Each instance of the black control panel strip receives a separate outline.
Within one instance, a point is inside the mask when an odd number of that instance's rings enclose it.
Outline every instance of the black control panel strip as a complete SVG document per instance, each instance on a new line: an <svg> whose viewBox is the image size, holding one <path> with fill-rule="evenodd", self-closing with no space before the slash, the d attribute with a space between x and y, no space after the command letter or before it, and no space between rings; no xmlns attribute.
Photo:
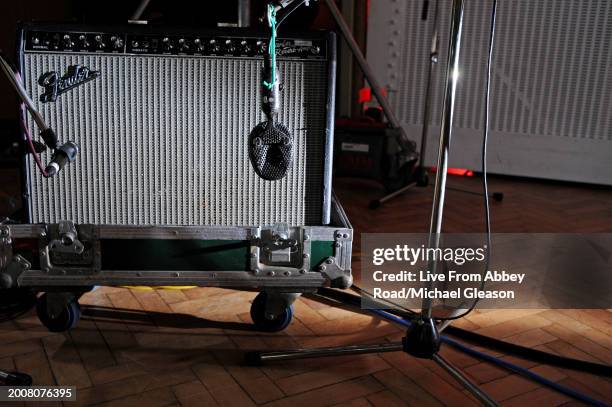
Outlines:
<svg viewBox="0 0 612 407"><path fill-rule="evenodd" d="M43 51L97 53L173 55L218 56L262 56L267 52L268 40L263 38L232 36L165 35L161 34L150 34L78 32L27 31L25 38L25 51ZM277 56L284 58L313 59L326 59L326 42L322 39L282 39L277 40Z"/></svg>

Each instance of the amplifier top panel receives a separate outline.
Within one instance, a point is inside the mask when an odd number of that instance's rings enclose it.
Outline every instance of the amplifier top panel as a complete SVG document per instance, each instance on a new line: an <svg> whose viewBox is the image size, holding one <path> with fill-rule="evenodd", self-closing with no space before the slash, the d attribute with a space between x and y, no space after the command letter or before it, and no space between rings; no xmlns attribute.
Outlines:
<svg viewBox="0 0 612 407"><path fill-rule="evenodd" d="M228 56L241 57L256 57L265 55L268 45L268 39L264 33L246 29L235 28L211 31L194 31L160 30L147 28L141 29L137 27L123 28L110 27L102 31L78 27L68 29L64 26L41 26L33 25L25 28L23 42L26 51L45 52L107 53L116 54L157 55L184 55L210 57ZM300 38L277 38L277 52L279 58L292 59L327 59L327 41L324 35L314 35L309 39L300 34Z"/></svg>

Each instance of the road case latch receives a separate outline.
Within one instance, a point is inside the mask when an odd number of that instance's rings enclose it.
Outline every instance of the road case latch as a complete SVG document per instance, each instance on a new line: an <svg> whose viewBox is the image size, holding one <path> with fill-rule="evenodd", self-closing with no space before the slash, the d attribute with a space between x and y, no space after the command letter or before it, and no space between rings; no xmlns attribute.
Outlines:
<svg viewBox="0 0 612 407"><path fill-rule="evenodd" d="M330 281L331 287L344 289L349 288L352 284L351 260L352 248L352 230L347 229L337 230L334 234L334 255L327 258L317 266L317 270L327 277Z"/></svg>
<svg viewBox="0 0 612 407"><path fill-rule="evenodd" d="M54 252L59 253L82 254L84 250L84 245L78 238L78 233L76 227L72 221L60 221L58 224L56 238L50 241L49 248Z"/></svg>
<svg viewBox="0 0 612 407"><path fill-rule="evenodd" d="M31 268L31 264L26 259L19 255L13 255L12 242L10 227L7 225L2 225L0 228L0 288L9 288L17 285L20 275Z"/></svg>
<svg viewBox="0 0 612 407"><path fill-rule="evenodd" d="M100 245L97 226L91 225L82 225L76 226L72 221L61 221L56 224L48 224L39 237L40 261L41 270L46 273L64 275L87 275L96 273L101 270L100 259Z"/></svg>
<svg viewBox="0 0 612 407"><path fill-rule="evenodd" d="M288 276L294 272L298 273L302 270L309 270L310 264L310 242L304 228L300 227L290 227L285 224L277 224L273 226L265 228L253 228L251 232L251 270L257 274L265 270L271 276L278 274Z"/></svg>
<svg viewBox="0 0 612 407"><path fill-rule="evenodd" d="M0 271L5 269L12 260L13 255L12 248L12 242L10 230L9 226L3 225L0 228Z"/></svg>

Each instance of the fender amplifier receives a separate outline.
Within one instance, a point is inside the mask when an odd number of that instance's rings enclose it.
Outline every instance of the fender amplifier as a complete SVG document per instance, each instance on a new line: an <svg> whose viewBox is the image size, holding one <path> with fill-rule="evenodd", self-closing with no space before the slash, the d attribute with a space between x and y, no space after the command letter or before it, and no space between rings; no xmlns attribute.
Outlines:
<svg viewBox="0 0 612 407"><path fill-rule="evenodd" d="M184 30L144 26L112 27L36 24L22 26L19 38L19 67L26 87L46 122L57 132L61 142L74 141L81 147L77 160L53 178L45 179L38 173L31 157L26 158L26 205L31 223L69 220L80 223L137 225L260 225L282 223L296 226L328 224L330 216L335 72L335 36L327 31L278 38L277 43L281 104L278 121L288 128L293 137L293 159L287 175L279 181L262 180L252 168L248 152L249 133L264 117L260 110L260 91L264 53L267 48L267 34L246 29ZM30 119L27 124L33 134L39 133ZM50 153L43 153L43 160L48 161Z"/></svg>

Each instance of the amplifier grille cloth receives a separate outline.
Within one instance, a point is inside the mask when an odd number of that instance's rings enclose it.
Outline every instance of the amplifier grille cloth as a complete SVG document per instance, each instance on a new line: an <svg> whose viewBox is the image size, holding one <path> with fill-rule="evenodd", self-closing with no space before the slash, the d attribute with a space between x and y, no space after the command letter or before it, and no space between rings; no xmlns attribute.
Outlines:
<svg viewBox="0 0 612 407"><path fill-rule="evenodd" d="M36 102L42 89L36 82L41 74L50 71L64 73L69 65L81 64L102 72L100 77L63 94L53 103L39 103L41 113L63 142L73 140L82 148L76 162L69 165L54 179L43 179L37 172L33 160L29 160L31 193L31 222L53 222L71 220L81 223L114 224L221 225L256 225L283 222L291 225L320 224L322 215L323 161L325 130L327 70L325 61L278 61L283 86L280 121L289 127L294 136L294 162L286 178L274 182L264 181L255 174L248 159L247 142L249 131L261 121L259 87L262 62L255 59L92 55L49 53L26 53L24 57L24 75L26 84ZM34 135L36 131L31 120L28 124ZM42 157L45 163L50 157L45 152Z"/></svg>

